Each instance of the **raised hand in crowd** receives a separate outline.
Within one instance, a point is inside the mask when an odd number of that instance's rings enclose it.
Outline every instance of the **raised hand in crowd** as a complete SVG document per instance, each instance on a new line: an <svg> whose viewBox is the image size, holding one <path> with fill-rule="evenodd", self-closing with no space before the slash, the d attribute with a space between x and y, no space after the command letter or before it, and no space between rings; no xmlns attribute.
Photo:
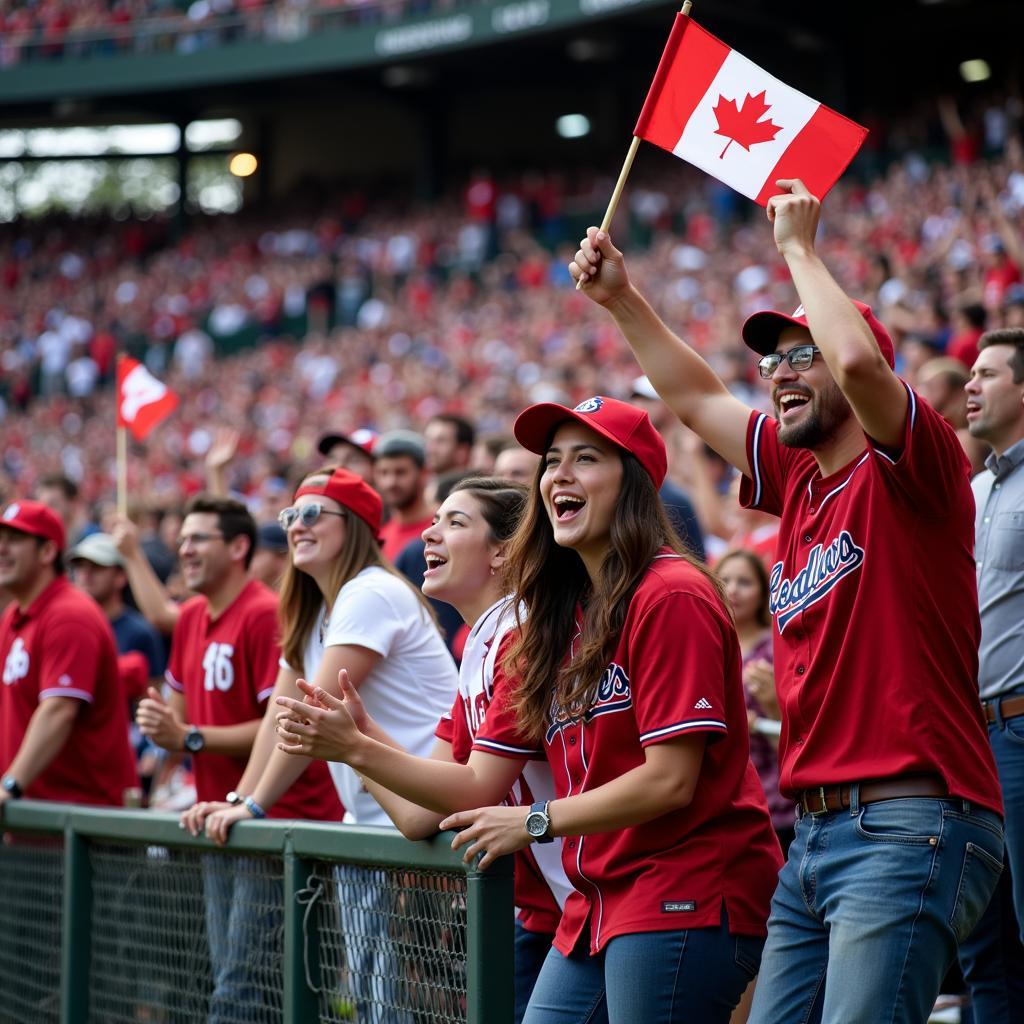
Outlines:
<svg viewBox="0 0 1024 1024"><path fill-rule="evenodd" d="M117 514L112 517L109 528L110 533L118 550L124 559L124 566L129 585L138 608L150 623L163 633L171 634L179 616L179 606L171 597L154 570L141 546L137 525L128 517Z"/></svg>
<svg viewBox="0 0 1024 1024"><path fill-rule="evenodd" d="M213 441L206 454L204 462L207 492L225 498L229 492L225 471L237 454L241 433L236 429L221 425L216 430Z"/></svg>

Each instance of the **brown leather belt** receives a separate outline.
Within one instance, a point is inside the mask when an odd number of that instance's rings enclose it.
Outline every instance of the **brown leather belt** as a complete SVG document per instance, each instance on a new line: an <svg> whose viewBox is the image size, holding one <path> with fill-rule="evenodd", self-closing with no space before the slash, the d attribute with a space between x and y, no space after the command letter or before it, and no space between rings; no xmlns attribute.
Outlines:
<svg viewBox="0 0 1024 1024"><path fill-rule="evenodd" d="M993 724L997 723L996 708L998 704L1003 720L1024 715L1024 695L1011 697L997 698L983 702L985 716L988 723Z"/></svg>
<svg viewBox="0 0 1024 1024"><path fill-rule="evenodd" d="M894 799L920 797L948 797L948 790L941 777L930 775L906 775L887 779L860 783L858 801L859 805ZM798 794L797 804L801 812L814 816L850 808L851 784L841 784L807 789Z"/></svg>

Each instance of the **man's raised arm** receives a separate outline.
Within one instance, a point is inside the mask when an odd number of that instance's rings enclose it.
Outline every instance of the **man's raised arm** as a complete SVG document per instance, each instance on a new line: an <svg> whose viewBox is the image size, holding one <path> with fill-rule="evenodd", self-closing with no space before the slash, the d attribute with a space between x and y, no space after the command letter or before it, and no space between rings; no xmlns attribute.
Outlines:
<svg viewBox="0 0 1024 1024"><path fill-rule="evenodd" d="M817 253L814 242L820 213L820 204L799 179L784 179L776 183L788 193L771 197L765 211L773 224L776 246L785 260L804 310L808 328L830 371L866 434L885 447L902 448L908 398L906 390L882 353L866 321L832 276Z"/></svg>
<svg viewBox="0 0 1024 1024"><path fill-rule="evenodd" d="M751 409L734 397L703 358L669 329L630 282L622 253L614 247L609 236L595 227L590 227L569 269L574 279L583 281L581 292L608 310L661 398L683 423L699 435L724 458L749 476L749 463L746 451L746 435Z"/></svg>

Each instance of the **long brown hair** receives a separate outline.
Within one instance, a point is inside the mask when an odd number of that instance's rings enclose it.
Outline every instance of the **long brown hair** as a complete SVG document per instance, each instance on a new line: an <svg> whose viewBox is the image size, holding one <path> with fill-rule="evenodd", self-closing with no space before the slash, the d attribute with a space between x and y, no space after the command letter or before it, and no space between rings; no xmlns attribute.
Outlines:
<svg viewBox="0 0 1024 1024"><path fill-rule="evenodd" d="M574 715L589 707L621 632L631 600L657 553L666 546L699 570L722 593L720 584L688 550L670 523L652 479L632 454L617 448L624 470L611 530L609 548L601 567L599 583L593 588L582 559L572 549L559 547L554 541L551 525L540 495L543 462L536 471L523 521L511 540L505 562L510 588L525 606L527 613L505 663L517 679L511 700L521 729L530 739L538 739L545 730L553 701ZM567 657L576 632L576 608L583 605L583 623L573 658Z"/></svg>
<svg viewBox="0 0 1024 1024"><path fill-rule="evenodd" d="M283 658L295 672L305 673L304 654L309 638L324 606L324 614L327 618L342 587L367 567L378 566L399 579L417 596L425 616L437 626L436 617L422 595L381 553L378 541L368 524L355 514L349 513L345 519L346 535L344 546L332 568L326 593L322 593L313 577L295 567L290 557L282 576L279 604ZM336 467L328 466L316 470L303 477L303 484L320 477L328 477Z"/></svg>

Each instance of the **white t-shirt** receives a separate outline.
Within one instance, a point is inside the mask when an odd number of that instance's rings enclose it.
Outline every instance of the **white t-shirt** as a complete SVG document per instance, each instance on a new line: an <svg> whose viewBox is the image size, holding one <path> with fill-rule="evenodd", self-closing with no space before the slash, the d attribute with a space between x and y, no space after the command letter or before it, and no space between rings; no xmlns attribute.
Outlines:
<svg viewBox="0 0 1024 1024"><path fill-rule="evenodd" d="M315 677L326 647L347 645L365 647L382 656L359 687L360 698L374 721L408 751L419 756L428 756L434 741L434 730L439 717L450 709L459 683L455 664L430 616L409 585L380 567L372 566L365 569L341 588L320 640L323 613L312 631L304 652L304 670L308 679ZM331 761L327 764L346 812L344 822L392 826L391 819L363 787L349 765Z"/></svg>

